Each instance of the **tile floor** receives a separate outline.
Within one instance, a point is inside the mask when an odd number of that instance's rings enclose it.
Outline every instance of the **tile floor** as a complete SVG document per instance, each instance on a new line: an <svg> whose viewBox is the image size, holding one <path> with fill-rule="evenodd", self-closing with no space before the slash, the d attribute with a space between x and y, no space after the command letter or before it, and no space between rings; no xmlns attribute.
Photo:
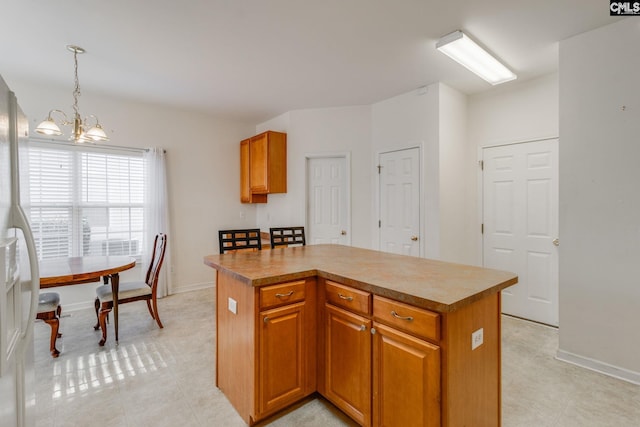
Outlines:
<svg viewBox="0 0 640 427"><path fill-rule="evenodd" d="M92 309L76 311L61 320L62 339L58 339L59 359L52 359L48 354L49 326L38 321L35 326L37 427L90 426L128 427L163 426L241 427L245 425L219 390L214 386L215 364L214 291L210 289L171 296L160 301L160 312L165 328L160 330L151 319L143 302L122 305L120 312L120 345L114 345L112 329L106 346L98 347L99 332L92 329L96 316ZM558 337L557 329L503 316L503 427L540 427L544 426L577 427L640 427L640 387L555 360ZM357 425L324 400L318 398L305 401L283 414L262 424L276 427L287 426L324 427Z"/></svg>

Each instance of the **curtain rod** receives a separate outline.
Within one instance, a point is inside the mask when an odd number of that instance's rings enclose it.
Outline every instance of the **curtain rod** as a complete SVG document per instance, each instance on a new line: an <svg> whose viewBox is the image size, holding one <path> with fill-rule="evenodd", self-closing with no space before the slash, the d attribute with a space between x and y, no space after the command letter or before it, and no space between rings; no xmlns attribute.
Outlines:
<svg viewBox="0 0 640 427"><path fill-rule="evenodd" d="M120 146L108 145L99 145L91 143L87 143L87 147L102 149L108 149L120 151L147 152L151 150L148 148L141 148ZM31 141L45 143L51 143L73 147L81 148L83 146L67 141L61 140L57 140L52 138L48 138L37 136L30 136L29 139ZM163 153L167 154L166 153L166 149L163 149Z"/></svg>

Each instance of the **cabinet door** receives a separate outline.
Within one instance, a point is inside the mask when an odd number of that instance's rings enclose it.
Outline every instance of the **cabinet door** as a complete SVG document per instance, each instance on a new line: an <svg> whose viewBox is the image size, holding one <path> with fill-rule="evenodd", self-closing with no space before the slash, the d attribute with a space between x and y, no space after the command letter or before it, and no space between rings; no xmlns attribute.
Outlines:
<svg viewBox="0 0 640 427"><path fill-rule="evenodd" d="M240 185L241 203L267 203L267 194L251 194L250 171L251 166L250 145L250 139L247 139L240 142Z"/></svg>
<svg viewBox="0 0 640 427"><path fill-rule="evenodd" d="M305 313L305 302L301 302L274 309L261 312L260 317L261 326L259 340L259 397L259 413L263 414L286 406L304 397L305 393L305 346L304 337Z"/></svg>
<svg viewBox="0 0 640 427"><path fill-rule="evenodd" d="M249 170L250 166L249 139L241 141L240 146L240 168L241 174L240 178L241 194L241 203L250 203L251 199L249 175L250 171Z"/></svg>
<svg viewBox="0 0 640 427"><path fill-rule="evenodd" d="M371 426L371 321L365 318L330 305L326 303L326 356L325 360L326 368L325 380L326 384L326 397L361 425L366 426Z"/></svg>
<svg viewBox="0 0 640 427"><path fill-rule="evenodd" d="M269 143L268 134L266 133L252 138L250 142L250 156L251 160L250 165L250 188L252 193L269 193Z"/></svg>
<svg viewBox="0 0 640 427"><path fill-rule="evenodd" d="M440 408L440 347L380 324L374 322L373 359L373 425L383 427L431 427L440 426L441 413Z"/></svg>

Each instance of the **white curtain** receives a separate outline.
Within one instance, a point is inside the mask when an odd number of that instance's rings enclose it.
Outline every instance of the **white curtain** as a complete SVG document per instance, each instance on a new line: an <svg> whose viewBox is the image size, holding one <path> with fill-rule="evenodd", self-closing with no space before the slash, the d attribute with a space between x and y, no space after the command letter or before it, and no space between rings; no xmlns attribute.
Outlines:
<svg viewBox="0 0 640 427"><path fill-rule="evenodd" d="M145 181L146 185L145 192L144 214L145 232L143 246L143 273L146 274L151 258L155 236L159 233L167 234L167 246L164 261L159 276L157 296L162 297L171 294L171 253L170 249L172 240L169 230L169 209L167 185L166 160L166 152L160 148L149 148L144 154L146 176Z"/></svg>

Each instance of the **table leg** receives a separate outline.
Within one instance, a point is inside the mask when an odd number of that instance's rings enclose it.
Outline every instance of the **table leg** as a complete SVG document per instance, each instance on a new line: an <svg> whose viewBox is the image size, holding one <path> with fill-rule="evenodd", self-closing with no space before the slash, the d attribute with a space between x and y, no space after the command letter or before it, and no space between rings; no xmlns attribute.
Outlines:
<svg viewBox="0 0 640 427"><path fill-rule="evenodd" d="M119 274L115 273L111 275L111 280L113 300L114 324L115 338L116 344L118 341L118 303L119 281Z"/></svg>

